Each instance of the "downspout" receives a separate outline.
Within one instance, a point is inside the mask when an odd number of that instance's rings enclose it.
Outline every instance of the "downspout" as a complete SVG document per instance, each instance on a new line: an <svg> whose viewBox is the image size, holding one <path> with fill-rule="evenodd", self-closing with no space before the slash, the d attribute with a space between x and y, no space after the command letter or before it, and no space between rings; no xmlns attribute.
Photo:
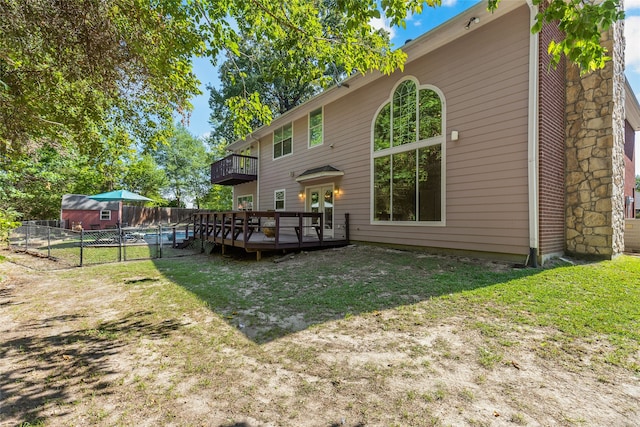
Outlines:
<svg viewBox="0 0 640 427"><path fill-rule="evenodd" d="M530 36L529 63L529 72L528 135L528 188L529 192L528 196L529 208L529 246L528 265L538 268L539 237L539 197L538 164L539 110L539 37L538 33L532 34ZM538 8L532 4L531 0L526 0L530 10L530 29L535 24Z"/></svg>

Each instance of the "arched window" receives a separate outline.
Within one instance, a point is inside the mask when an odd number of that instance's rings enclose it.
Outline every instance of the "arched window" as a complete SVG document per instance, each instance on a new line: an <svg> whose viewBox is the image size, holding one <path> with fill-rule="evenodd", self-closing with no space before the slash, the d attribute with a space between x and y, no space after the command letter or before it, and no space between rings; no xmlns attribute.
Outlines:
<svg viewBox="0 0 640 427"><path fill-rule="evenodd" d="M419 86L416 80L408 78L397 85L390 98L379 110L374 120L372 143L373 158L372 162L373 172L373 222L413 223L441 223L443 219L443 185L444 167L443 160L444 135L443 128L444 100L438 88L427 85Z"/></svg>

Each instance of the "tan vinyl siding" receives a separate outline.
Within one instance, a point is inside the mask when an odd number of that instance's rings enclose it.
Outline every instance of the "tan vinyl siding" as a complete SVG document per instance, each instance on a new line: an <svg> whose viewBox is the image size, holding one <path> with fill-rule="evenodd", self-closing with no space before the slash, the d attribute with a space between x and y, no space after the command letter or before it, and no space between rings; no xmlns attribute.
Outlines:
<svg viewBox="0 0 640 427"><path fill-rule="evenodd" d="M256 181L252 181L254 182L245 183L234 186L233 191L233 209L237 208L237 198L240 196L253 195L253 209L256 210L257 208L257 198L258 194L257 189L257 185Z"/></svg>
<svg viewBox="0 0 640 427"><path fill-rule="evenodd" d="M335 221L342 224L345 212L350 213L351 240L524 255L528 252L527 136L529 18L528 7L524 6L488 25L476 27L466 35L446 46L408 63L404 71L380 78L359 89L339 88L349 94L324 106L324 145L308 149L308 119L306 115L293 123L293 156L272 161L272 138L270 134L261 140L260 193L260 209L273 209L273 190L287 189L287 210L303 209L303 202L297 196L308 184L295 182L295 178L305 170L325 165L331 165L345 172L343 177L321 181L339 184L342 195L335 200ZM434 85L444 94L446 120L445 175L446 189L444 226L371 224L371 139L372 123L377 110L389 97L394 86L406 76L414 76L422 84ZM460 141L449 141L450 130L460 131Z"/></svg>

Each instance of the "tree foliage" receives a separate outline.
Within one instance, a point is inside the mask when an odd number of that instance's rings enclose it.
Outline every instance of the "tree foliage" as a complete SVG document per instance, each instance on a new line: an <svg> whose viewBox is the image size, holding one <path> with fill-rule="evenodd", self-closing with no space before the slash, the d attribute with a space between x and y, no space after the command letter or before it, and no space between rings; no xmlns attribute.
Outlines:
<svg viewBox="0 0 640 427"><path fill-rule="evenodd" d="M536 23L532 29L533 34L539 32L544 24L557 22L560 30L564 32L565 38L558 42L552 40L548 47L548 52L551 57L551 65L556 66L561 60L563 55L579 66L583 74L604 67L607 61L611 59L610 54L601 43L601 33L609 28L614 22L624 19L624 12L620 7L618 0L606 0L599 2L584 0L533 0L533 4L541 8L536 17Z"/></svg>
<svg viewBox="0 0 640 427"><path fill-rule="evenodd" d="M205 143L192 135L182 126L178 126L174 134L166 144L159 146L153 155L157 164L164 172L166 179L164 187L167 192L171 193L177 207L182 207L192 200L198 209L202 200L208 192L210 187L209 178L211 158L205 147Z"/></svg>
<svg viewBox="0 0 640 427"><path fill-rule="evenodd" d="M164 138L163 132L173 120L172 113L188 107L188 99L198 91L197 80L191 70L191 56L204 53L204 44L192 15L180 0L153 2L141 0L71 0L54 2L46 0L5 0L0 3L0 103L0 150L5 153L13 153L37 147L47 140L65 144L75 144L88 154L117 126L134 139L153 145Z"/></svg>
<svg viewBox="0 0 640 427"><path fill-rule="evenodd" d="M307 55L298 55L300 34L295 30L283 33L284 40L274 40L262 37L257 38L253 32L241 34L236 50L227 52L224 61L219 67L220 89L209 87L210 93L211 122L215 136L232 142L243 132L254 129L300 104L331 85L337 83L346 76L344 63L342 57L334 56L331 62L321 63L313 52L307 50ZM338 12L333 0L318 1L319 24L324 33L334 32L338 33L349 25L346 16ZM261 105L268 108L263 114L254 115L249 122L240 117L238 107L239 99L251 96L258 93ZM382 30L378 30L376 35L388 43L388 34ZM255 100L248 100L250 105Z"/></svg>
<svg viewBox="0 0 640 427"><path fill-rule="evenodd" d="M347 74L377 70L388 73L402 67L406 55L399 49L392 49L386 36L370 26L371 18L387 17L392 25L404 27L408 15L422 12L425 6L438 6L441 0L292 0L284 3L279 0L160 0L152 2L141 0L70 0L53 2L46 0L3 0L0 4L0 85L0 148L5 154L40 146L47 139L66 144L75 144L88 153L117 126L136 141L152 145L166 140L175 111L187 112L190 107L189 98L199 91L198 82L192 71L191 57L207 55L215 60L222 52L240 59L243 54L243 40L268 40L270 52L276 52L279 59L260 71L266 75L279 76L289 82L313 82L338 63ZM543 22L558 21L567 38L549 46L555 62L563 54L587 71L603 66L608 54L599 43L600 32L623 16L618 0L532 0L540 9L533 31L539 31ZM250 133L254 117L263 122L270 120L268 104L248 85L245 91L227 99L228 107L235 117L236 133ZM489 0L489 9L496 9L500 0ZM243 80L242 72L235 76Z"/></svg>

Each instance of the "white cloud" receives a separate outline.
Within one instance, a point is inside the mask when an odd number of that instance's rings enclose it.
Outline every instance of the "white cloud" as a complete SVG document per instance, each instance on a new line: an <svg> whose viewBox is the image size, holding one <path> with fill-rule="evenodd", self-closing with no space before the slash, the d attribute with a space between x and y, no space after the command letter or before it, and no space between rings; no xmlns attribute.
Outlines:
<svg viewBox="0 0 640 427"><path fill-rule="evenodd" d="M640 0L624 0L624 6L625 10L640 9Z"/></svg>
<svg viewBox="0 0 640 427"><path fill-rule="evenodd" d="M640 16L631 16L626 18L625 23L625 37L626 41L625 58L626 66L629 71L640 73L640 49L638 48L640 45ZM640 2L640 0L635 0L636 2Z"/></svg>
<svg viewBox="0 0 640 427"><path fill-rule="evenodd" d="M390 24L388 19L384 18L372 18L369 22L369 23L373 28L378 29L382 29L386 31L389 35L390 39L394 38L396 34L395 30Z"/></svg>
<svg viewBox="0 0 640 427"><path fill-rule="evenodd" d="M442 0L442 1L441 5L444 7L452 7L456 5L457 1L458 0ZM640 1L638 0L631 0L634 1Z"/></svg>

